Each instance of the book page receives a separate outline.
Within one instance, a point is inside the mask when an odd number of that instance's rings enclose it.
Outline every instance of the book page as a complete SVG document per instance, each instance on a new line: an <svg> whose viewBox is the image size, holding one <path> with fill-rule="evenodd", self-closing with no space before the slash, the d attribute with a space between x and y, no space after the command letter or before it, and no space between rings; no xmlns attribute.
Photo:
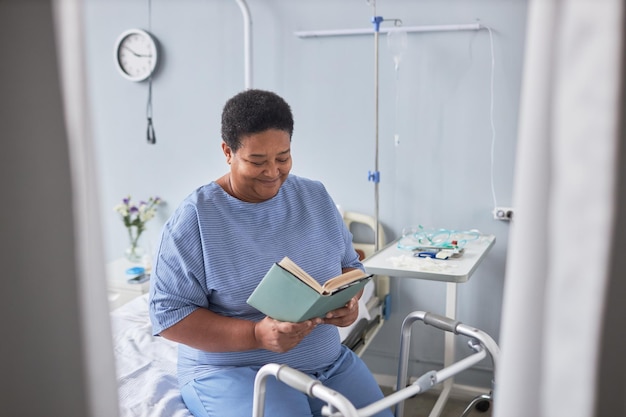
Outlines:
<svg viewBox="0 0 626 417"><path fill-rule="evenodd" d="M355 269L333 278L329 280L323 285L323 289L327 292L332 292L333 290L343 286L354 281L369 276L359 269Z"/></svg>
<svg viewBox="0 0 626 417"><path fill-rule="evenodd" d="M352 282L370 276L358 269L352 270L330 279L322 286L311 276L288 257L284 257L278 264L279 265L297 277L306 284L321 294L326 294L331 293L335 290Z"/></svg>
<svg viewBox="0 0 626 417"><path fill-rule="evenodd" d="M288 257L284 257L278 264L290 272L297 277L302 281L321 294L323 290L322 286L312 277Z"/></svg>

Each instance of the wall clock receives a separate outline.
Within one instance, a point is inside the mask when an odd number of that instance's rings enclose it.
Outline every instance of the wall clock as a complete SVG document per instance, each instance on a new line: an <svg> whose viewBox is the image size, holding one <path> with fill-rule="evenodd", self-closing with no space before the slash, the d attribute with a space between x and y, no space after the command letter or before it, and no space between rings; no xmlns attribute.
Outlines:
<svg viewBox="0 0 626 417"><path fill-rule="evenodd" d="M115 44L115 63L122 76L128 80L137 82L147 79L155 70L158 60L157 42L153 36L146 31L139 29L130 29L123 32L118 38Z"/></svg>

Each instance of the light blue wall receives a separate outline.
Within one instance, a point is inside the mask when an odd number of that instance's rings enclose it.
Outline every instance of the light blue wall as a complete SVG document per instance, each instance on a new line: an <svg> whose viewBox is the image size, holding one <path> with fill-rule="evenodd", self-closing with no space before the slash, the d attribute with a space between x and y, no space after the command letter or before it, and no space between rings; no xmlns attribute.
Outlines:
<svg viewBox="0 0 626 417"><path fill-rule="evenodd" d="M380 219L390 239L398 237L403 227L416 224L457 229L475 228L497 236L497 244L469 282L459 286L458 319L486 331L498 340L509 224L493 220L492 176L497 204L507 206L511 203L526 14L526 0L378 0L376 14L388 18L400 18L406 26L481 22L492 29L495 60L493 115L494 138L490 118L491 53L489 31L408 34L408 46L396 74L385 34L380 36L379 121ZM220 113L225 100L244 88L243 22L241 11L234 0L152 0L151 30L161 44L161 62L153 82L154 121L158 144L149 146L145 140L147 83L132 83L122 78L114 67L113 46L118 34L131 27L148 28L148 2L144 0L87 0L86 17L89 79L101 179L101 196L107 261L121 256L128 242L120 219L112 209L127 193L140 200L157 194L168 202L151 223L144 243L154 246L161 224L191 190L222 175L228 169L220 149ZM301 39L293 31L369 27L373 9L365 0L248 0L253 22L253 87L275 90L292 105L296 123L292 146L295 174L323 180L334 199L346 209L374 215L374 185L367 180L368 171L375 168L374 36ZM400 322L408 312L417 309L443 313L446 285L434 282L392 280L393 315L364 358L375 373L396 374ZM443 334L427 328L416 338L413 373L440 365L443 355ZM489 386L489 362L456 380L464 383ZM400 135L400 145L394 145L393 135ZM457 350L465 350L465 341L459 341Z"/></svg>

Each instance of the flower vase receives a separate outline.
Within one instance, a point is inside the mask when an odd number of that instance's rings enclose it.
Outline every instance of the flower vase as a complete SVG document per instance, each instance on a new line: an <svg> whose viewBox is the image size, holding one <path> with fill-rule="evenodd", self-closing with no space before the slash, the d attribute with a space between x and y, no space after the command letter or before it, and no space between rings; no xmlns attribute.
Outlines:
<svg viewBox="0 0 626 417"><path fill-rule="evenodd" d="M128 230L130 242L130 246L126 249L125 254L126 259L133 263L138 263L142 261L143 255L147 252L145 252L144 248L139 245L139 239L143 231L135 226L129 226Z"/></svg>
<svg viewBox="0 0 626 417"><path fill-rule="evenodd" d="M126 249L124 254L127 260L133 263L137 263L141 262L144 254L145 254L145 250L135 242L136 243L131 243L131 245Z"/></svg>

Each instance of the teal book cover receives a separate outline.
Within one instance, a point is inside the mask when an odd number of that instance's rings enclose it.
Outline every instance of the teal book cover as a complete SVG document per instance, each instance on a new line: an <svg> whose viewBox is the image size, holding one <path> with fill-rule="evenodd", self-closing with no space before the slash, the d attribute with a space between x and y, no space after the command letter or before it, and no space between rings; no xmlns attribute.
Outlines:
<svg viewBox="0 0 626 417"><path fill-rule="evenodd" d="M327 293L323 293L323 288L316 282L317 289L306 283L296 275L278 263L274 263L257 287L249 297L247 303L268 316L280 321L299 322L318 317L322 317L329 311L342 307L364 287L371 278L371 274L367 275L361 271L352 271L347 277L343 275L335 278L341 278L338 288L331 288Z"/></svg>

